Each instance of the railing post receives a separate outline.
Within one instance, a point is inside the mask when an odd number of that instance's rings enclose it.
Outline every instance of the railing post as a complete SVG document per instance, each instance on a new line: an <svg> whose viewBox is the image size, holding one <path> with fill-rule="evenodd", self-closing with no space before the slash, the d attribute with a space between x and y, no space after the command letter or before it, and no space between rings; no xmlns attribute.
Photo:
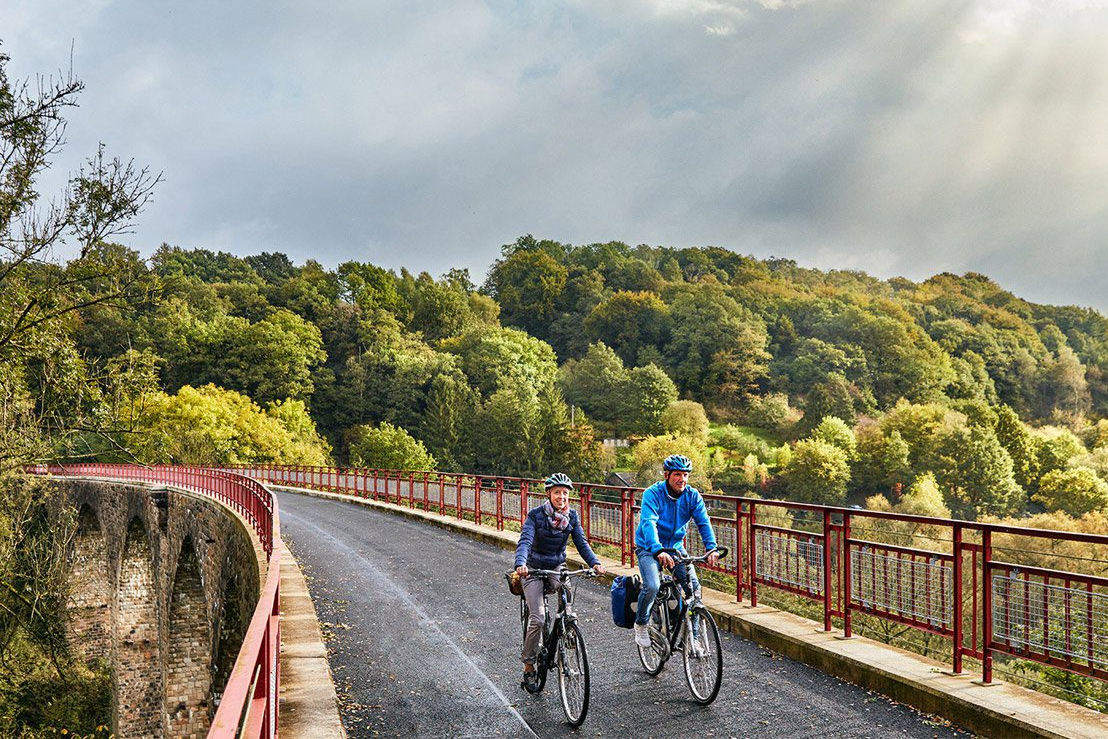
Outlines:
<svg viewBox="0 0 1108 739"><path fill-rule="evenodd" d="M991 566L992 552L991 531L988 527L982 531L983 604L982 682L986 685L992 683L992 658L991 645L993 638L993 607L991 587Z"/></svg>
<svg viewBox="0 0 1108 739"><path fill-rule="evenodd" d="M503 478L498 477L496 485L496 522L498 530L503 530L504 526L503 515L503 504L504 482Z"/></svg>
<svg viewBox="0 0 1108 739"><path fill-rule="evenodd" d="M584 534L587 541L591 538L590 529L590 512L591 496L588 487L583 486L580 496L580 502L582 523Z"/></svg>
<svg viewBox="0 0 1108 739"><path fill-rule="evenodd" d="M851 531L851 513L844 511L842 535L843 540L841 565L843 572L843 588L844 638L852 638L851 602L852 574L850 545Z"/></svg>
<svg viewBox="0 0 1108 739"><path fill-rule="evenodd" d="M482 494L483 481L481 477L476 477L474 484L474 501L475 505L474 516L474 522L480 525L482 517L481 492Z"/></svg>
<svg viewBox="0 0 1108 739"><path fill-rule="evenodd" d="M963 674L963 605L962 601L963 585L962 545L963 529L960 524L954 523L952 536L953 544L952 600L953 635L952 639L953 649L952 660L953 664L952 673L956 675Z"/></svg>
<svg viewBox="0 0 1108 739"><path fill-rule="evenodd" d="M823 557L823 563L824 575L823 579L824 599L824 631L829 632L832 628L831 556L831 511L827 508L823 508L823 536L824 540Z"/></svg>
<svg viewBox="0 0 1108 739"><path fill-rule="evenodd" d="M756 545L756 540L754 528L756 521L756 503L751 500L749 515L749 538L750 544L749 573L750 593L751 607L757 607L756 556L757 558Z"/></svg>
<svg viewBox="0 0 1108 739"><path fill-rule="evenodd" d="M408 487L409 507L415 509L415 495L414 488L415 474L414 470L409 472Z"/></svg>
<svg viewBox="0 0 1108 739"><path fill-rule="evenodd" d="M462 492L463 478L461 473L458 473L456 480L456 517L460 520L464 518L462 507Z"/></svg>
<svg viewBox="0 0 1108 739"><path fill-rule="evenodd" d="M744 586L743 577L743 545L744 539L742 530L744 517L742 511L743 502L736 499L735 520L736 544L734 556L735 560L736 601L741 602L743 595Z"/></svg>
<svg viewBox="0 0 1108 739"><path fill-rule="evenodd" d="M423 505L425 512L430 512L429 499L429 471L423 471Z"/></svg>
<svg viewBox="0 0 1108 739"><path fill-rule="evenodd" d="M529 482L528 480L522 480L520 487L520 522L521 528L525 523L529 511L528 504Z"/></svg>

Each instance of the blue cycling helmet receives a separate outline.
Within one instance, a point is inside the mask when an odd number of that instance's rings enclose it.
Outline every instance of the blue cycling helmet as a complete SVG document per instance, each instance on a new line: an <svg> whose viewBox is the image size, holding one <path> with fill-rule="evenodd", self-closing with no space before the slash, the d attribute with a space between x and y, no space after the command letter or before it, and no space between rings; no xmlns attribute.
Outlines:
<svg viewBox="0 0 1108 739"><path fill-rule="evenodd" d="M691 460L683 455L675 454L666 458L663 463L663 471L676 471L691 472L693 468Z"/></svg>
<svg viewBox="0 0 1108 739"><path fill-rule="evenodd" d="M553 487L560 486L565 487L572 491L574 488L572 481L567 474L558 472L551 475L544 481L544 490L549 490Z"/></svg>

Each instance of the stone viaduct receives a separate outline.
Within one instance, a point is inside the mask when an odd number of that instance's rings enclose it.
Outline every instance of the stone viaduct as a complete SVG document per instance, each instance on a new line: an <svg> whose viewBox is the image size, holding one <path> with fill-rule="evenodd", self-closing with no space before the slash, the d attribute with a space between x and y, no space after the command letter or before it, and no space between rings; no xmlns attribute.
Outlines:
<svg viewBox="0 0 1108 739"><path fill-rule="evenodd" d="M113 693L113 732L120 737L205 737L252 615L265 574L266 558L243 520L214 500L177 489L143 484L55 478L44 483L56 487L56 500L73 507L78 519L71 554L70 636L74 650L88 660L104 660L111 669Z"/></svg>

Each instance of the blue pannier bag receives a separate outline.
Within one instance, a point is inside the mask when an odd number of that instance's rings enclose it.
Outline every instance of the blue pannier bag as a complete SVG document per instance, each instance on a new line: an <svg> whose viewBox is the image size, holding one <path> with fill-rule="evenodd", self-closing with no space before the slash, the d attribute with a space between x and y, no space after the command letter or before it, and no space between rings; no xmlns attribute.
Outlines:
<svg viewBox="0 0 1108 739"><path fill-rule="evenodd" d="M632 575L615 577L611 586L612 615L615 626L626 628L633 628L637 609L637 603L641 587L641 580L638 574Z"/></svg>

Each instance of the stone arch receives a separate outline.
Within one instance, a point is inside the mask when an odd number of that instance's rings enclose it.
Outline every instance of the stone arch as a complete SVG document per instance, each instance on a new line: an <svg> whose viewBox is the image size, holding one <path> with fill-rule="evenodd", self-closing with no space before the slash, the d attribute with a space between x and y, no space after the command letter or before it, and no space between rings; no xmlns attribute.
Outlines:
<svg viewBox="0 0 1108 739"><path fill-rule="evenodd" d="M153 566L152 547L142 520L136 516L129 523L121 556L115 610L115 655L114 671L116 720L115 731L120 736L163 736L162 703L162 678L157 615L157 586Z"/></svg>
<svg viewBox="0 0 1108 739"><path fill-rule="evenodd" d="M168 736L196 739L206 736L210 723L209 700L212 654L207 611L200 564L192 538L187 536L182 544L170 597L167 642L165 705Z"/></svg>
<svg viewBox="0 0 1108 739"><path fill-rule="evenodd" d="M214 647L215 656L211 666L212 673L211 684L212 698L209 711L213 717L229 678L251 618L253 612L245 607L247 595L237 575L232 574L227 578L222 594L222 606L216 623Z"/></svg>
<svg viewBox="0 0 1108 739"><path fill-rule="evenodd" d="M108 562L107 543L96 514L86 503L80 509L70 557L69 640L75 651L89 661L99 659L107 661L111 659L112 625L111 608L113 591L108 576Z"/></svg>

